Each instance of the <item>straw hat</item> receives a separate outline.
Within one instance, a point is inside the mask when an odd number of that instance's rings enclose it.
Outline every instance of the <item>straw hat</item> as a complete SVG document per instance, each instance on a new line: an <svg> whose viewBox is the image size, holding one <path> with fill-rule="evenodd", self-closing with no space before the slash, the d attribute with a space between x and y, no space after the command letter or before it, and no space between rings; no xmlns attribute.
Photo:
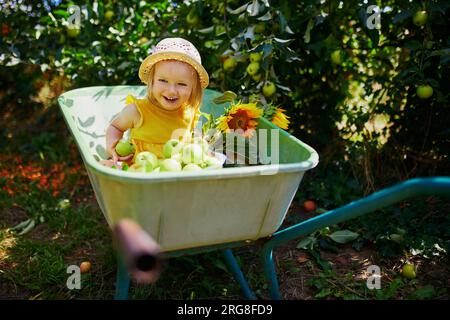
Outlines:
<svg viewBox="0 0 450 320"><path fill-rule="evenodd" d="M159 61L173 59L187 63L193 67L197 72L199 76L202 89L207 87L209 83L209 77L207 72L202 65L200 55L198 51L192 43L182 38L165 38L157 44L152 53L142 63L139 69L139 77L143 83L147 84L148 80L148 75L152 67Z"/></svg>

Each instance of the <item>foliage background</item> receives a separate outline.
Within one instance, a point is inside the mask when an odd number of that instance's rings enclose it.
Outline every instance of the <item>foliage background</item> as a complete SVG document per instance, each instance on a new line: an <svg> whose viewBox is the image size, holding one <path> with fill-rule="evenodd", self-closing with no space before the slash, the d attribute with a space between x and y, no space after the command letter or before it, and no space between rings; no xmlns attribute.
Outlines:
<svg viewBox="0 0 450 320"><path fill-rule="evenodd" d="M65 163L69 166L80 161L70 136L58 111L56 100L59 94L72 88L97 85L139 84L137 73L140 64L157 42L166 36L182 36L193 42L199 49L211 78L211 88L234 91L245 99L259 98L283 107L291 118L289 132L315 148L321 157L320 166L308 174L296 199L300 202L307 198L315 199L322 208L334 208L386 186L416 176L449 175L450 128L449 79L450 41L448 24L450 1L427 0L411 2L406 0L378 1L289 1L285 0L171 1L24 1L1 2L0 75L0 113L3 124L0 128L0 147L3 152L4 168L8 168L5 160L19 156L35 162L47 170L49 165ZM399 226L409 231L410 241L398 247L380 244L387 254L422 245L431 250L436 242L449 251L448 202L441 201L425 226L413 228L411 222L420 218L424 210L430 210L430 201L426 200L407 213L392 219L392 225L386 225L383 220L392 215L392 210L354 222L350 225L365 231L365 241L383 243L384 236ZM376 4L381 8L381 29L369 30L365 25L367 5ZM82 27L78 33L68 30L69 8L74 3L82 8ZM263 52L260 67L261 80L256 81L246 72L251 52ZM23 191L22 187L13 184L13 179L2 171L0 187L5 194L13 195ZM417 98L416 89L422 84L431 84L435 93L428 99ZM422 28L412 22L414 12L425 9L430 16ZM276 84L276 93L268 99L260 93L265 80ZM224 62L229 58L235 59L236 67L225 71ZM341 58L340 63L333 63L331 56L337 50Z"/></svg>

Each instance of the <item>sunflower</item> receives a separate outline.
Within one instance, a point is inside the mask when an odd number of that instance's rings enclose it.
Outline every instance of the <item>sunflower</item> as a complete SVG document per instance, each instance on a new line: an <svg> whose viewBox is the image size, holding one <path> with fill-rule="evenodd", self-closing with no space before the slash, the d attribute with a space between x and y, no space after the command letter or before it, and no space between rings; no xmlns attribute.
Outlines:
<svg viewBox="0 0 450 320"><path fill-rule="evenodd" d="M272 119L272 123L273 123L282 129L287 130L290 122L288 119L291 118L288 116L283 112L287 111L281 108L277 108L274 115Z"/></svg>
<svg viewBox="0 0 450 320"><path fill-rule="evenodd" d="M239 103L235 105L232 105L225 115L222 116L217 119L217 128L223 132L226 132L230 130L236 130L240 129L244 131L243 137L251 137L258 124L257 119L262 116L263 110L257 107L255 103L241 104Z"/></svg>
<svg viewBox="0 0 450 320"><path fill-rule="evenodd" d="M288 126L290 122L288 119L291 118L285 114L286 110L272 105L268 105L265 110L263 116L280 128L285 130L288 129Z"/></svg>

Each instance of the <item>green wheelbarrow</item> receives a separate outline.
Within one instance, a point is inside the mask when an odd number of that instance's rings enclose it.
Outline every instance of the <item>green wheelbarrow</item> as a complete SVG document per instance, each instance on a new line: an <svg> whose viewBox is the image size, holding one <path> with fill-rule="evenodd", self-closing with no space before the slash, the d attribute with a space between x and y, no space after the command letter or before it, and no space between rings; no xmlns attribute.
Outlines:
<svg viewBox="0 0 450 320"><path fill-rule="evenodd" d="M111 120L123 108L126 95L144 96L147 89L143 86L104 86L78 89L67 92L60 96L58 101L65 120L78 146L98 203L110 227L114 228L123 219L130 219L136 223L157 242L166 257L174 257L216 250L222 250L227 265L240 285L246 298L256 299L233 255L232 248L253 244L258 240L264 242L261 253L271 298L280 299L275 269L272 257L273 249L278 245L328 226L365 214L410 197L433 194L450 195L450 177L413 179L285 229L279 230L305 172L318 164L319 158L316 150L262 118L257 128L257 139L267 140L267 157L277 151L277 162L254 166L243 166L209 171L173 173L162 172L156 175L141 173L129 173L104 167L98 162L108 157L105 150L105 130ZM116 299L127 299L129 290L130 278L123 254L118 254ZM226 105L216 105L211 101L222 93L206 89L201 110L217 117ZM277 150L271 149L273 137L261 133L276 130Z"/></svg>

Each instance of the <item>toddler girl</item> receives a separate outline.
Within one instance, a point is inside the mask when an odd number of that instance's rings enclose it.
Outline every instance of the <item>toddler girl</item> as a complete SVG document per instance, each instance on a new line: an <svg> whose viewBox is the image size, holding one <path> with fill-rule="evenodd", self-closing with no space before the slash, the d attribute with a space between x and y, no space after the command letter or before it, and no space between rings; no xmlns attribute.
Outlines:
<svg viewBox="0 0 450 320"><path fill-rule="evenodd" d="M207 87L209 82L209 77L201 62L200 54L193 44L183 38L166 38L158 43L152 53L142 63L139 70L139 76L142 82L147 85L147 96L142 99L137 99L131 96L127 97L127 105L112 121L106 131L106 150L112 156L112 160L102 161L104 165L111 166L119 161L130 162L136 154L142 151L149 151L153 153L159 158L163 158L162 148L169 139L173 138L172 134L178 130L184 130L189 133L194 129L200 115L199 110L203 94L203 89ZM127 129L130 129L130 138L135 147L135 153L122 158L115 152L115 147Z"/></svg>

